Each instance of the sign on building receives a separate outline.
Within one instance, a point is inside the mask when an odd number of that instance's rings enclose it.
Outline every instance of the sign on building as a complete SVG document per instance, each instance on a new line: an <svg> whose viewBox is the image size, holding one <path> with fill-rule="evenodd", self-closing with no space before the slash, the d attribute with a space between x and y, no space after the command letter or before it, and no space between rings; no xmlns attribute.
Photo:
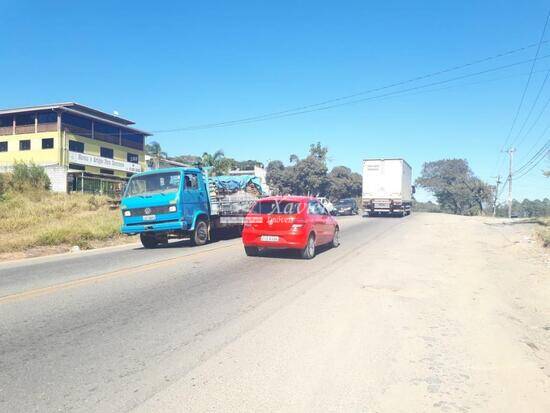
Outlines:
<svg viewBox="0 0 550 413"><path fill-rule="evenodd" d="M82 165L93 166L103 168L135 173L141 172L141 165L134 163L128 162L82 153L69 151L69 162Z"/></svg>

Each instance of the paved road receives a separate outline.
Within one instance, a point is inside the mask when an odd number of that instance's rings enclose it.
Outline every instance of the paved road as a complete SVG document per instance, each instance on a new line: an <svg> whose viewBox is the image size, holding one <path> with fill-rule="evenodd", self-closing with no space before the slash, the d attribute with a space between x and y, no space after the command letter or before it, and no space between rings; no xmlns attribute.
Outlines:
<svg viewBox="0 0 550 413"><path fill-rule="evenodd" d="M406 221L398 219L374 220L351 217L341 219L341 248L322 251L313 261L302 261L287 253L278 252L265 257L246 258L239 239L226 240L195 248L184 245L164 249L146 250L133 246L0 265L0 411L20 412L43 411L125 411L141 404L271 315L331 272L338 272L339 263Z"/></svg>
<svg viewBox="0 0 550 413"><path fill-rule="evenodd" d="M434 214L417 214L403 219L350 217L341 219L341 248L323 250L314 260L305 261L281 252L264 257L245 257L239 238L192 249L183 245L157 250L146 250L133 246L0 265L0 412L122 412L147 413L170 412L414 412L550 412L550 276L544 260L493 223L476 218Z"/></svg>

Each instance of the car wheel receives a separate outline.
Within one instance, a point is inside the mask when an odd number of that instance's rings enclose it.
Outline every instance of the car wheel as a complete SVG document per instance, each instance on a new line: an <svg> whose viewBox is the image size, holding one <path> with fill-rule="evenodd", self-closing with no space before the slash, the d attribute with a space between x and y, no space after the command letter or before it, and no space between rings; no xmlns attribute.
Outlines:
<svg viewBox="0 0 550 413"><path fill-rule="evenodd" d="M339 228L337 227L335 227L334 235L333 236L331 246L334 248L338 247L340 245L339 234Z"/></svg>
<svg viewBox="0 0 550 413"><path fill-rule="evenodd" d="M208 226L206 221L202 219L198 219L196 223L195 228L191 237L191 243L196 246L205 245L208 240Z"/></svg>
<svg viewBox="0 0 550 413"><path fill-rule="evenodd" d="M158 241L154 235L144 233L140 233L140 240L144 248L145 248L149 249L154 248L158 245Z"/></svg>
<svg viewBox="0 0 550 413"><path fill-rule="evenodd" d="M301 250L301 257L304 259L312 259L315 255L315 238L314 234L310 234L306 245L304 249Z"/></svg>
<svg viewBox="0 0 550 413"><path fill-rule="evenodd" d="M247 256L257 256L259 253L259 249L256 247L246 247L245 245L244 249Z"/></svg>

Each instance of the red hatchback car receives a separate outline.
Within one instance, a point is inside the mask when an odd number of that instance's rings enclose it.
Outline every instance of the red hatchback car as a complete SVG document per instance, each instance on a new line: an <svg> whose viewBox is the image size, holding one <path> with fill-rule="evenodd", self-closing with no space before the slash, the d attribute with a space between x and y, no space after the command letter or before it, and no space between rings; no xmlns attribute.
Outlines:
<svg viewBox="0 0 550 413"><path fill-rule="evenodd" d="M248 256L253 256L258 254L261 249L298 249L304 259L312 259L315 254L315 247L324 244L329 244L334 247L339 246L339 227L336 221L316 198L301 196L285 196L281 197L268 197L257 201L246 216L242 236L245 251Z"/></svg>

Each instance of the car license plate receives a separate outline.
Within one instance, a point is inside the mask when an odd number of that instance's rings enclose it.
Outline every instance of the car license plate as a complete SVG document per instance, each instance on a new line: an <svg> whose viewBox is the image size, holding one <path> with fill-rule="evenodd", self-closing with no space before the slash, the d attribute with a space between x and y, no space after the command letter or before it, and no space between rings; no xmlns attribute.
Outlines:
<svg viewBox="0 0 550 413"><path fill-rule="evenodd" d="M376 203L374 204L375 208L389 208L389 204L385 203Z"/></svg>
<svg viewBox="0 0 550 413"><path fill-rule="evenodd" d="M270 242L275 242L279 241L279 237L277 236L262 235L261 237L261 241Z"/></svg>
<svg viewBox="0 0 550 413"><path fill-rule="evenodd" d="M146 221L152 221L156 219L156 215L145 215L144 217L143 215L143 220Z"/></svg>

